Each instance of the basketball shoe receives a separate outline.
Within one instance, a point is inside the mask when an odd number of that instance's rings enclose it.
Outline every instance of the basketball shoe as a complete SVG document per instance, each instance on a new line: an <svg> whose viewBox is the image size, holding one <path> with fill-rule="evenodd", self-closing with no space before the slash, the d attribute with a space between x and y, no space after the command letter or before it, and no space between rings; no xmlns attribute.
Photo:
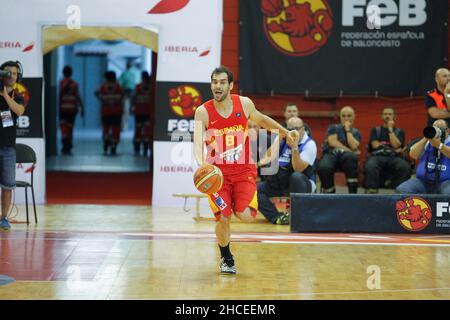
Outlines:
<svg viewBox="0 0 450 320"><path fill-rule="evenodd" d="M4 218L0 220L0 230L2 230L6 231L10 230L11 227L7 218Z"/></svg>
<svg viewBox="0 0 450 320"><path fill-rule="evenodd" d="M227 259L226 259L222 257L220 261L220 270L222 274L236 274L236 268L234 263L234 259L232 257Z"/></svg>

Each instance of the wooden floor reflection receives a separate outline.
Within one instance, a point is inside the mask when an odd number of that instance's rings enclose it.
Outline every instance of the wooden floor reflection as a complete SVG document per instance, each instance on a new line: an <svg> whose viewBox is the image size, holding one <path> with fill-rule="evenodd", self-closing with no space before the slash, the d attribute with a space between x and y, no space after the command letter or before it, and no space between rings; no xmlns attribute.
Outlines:
<svg viewBox="0 0 450 320"><path fill-rule="evenodd" d="M75 205L71 206L47 206L38 208L40 221L38 225L13 224L11 232L0 232L0 275L15 278L15 282L3 286L0 278L0 299L257 299L450 299L450 236L313 234L290 234L288 226L276 226L261 222L252 224L233 223L232 250L236 260L238 274L234 276L219 275L218 264L219 257L214 235L214 221L195 222L191 215L178 208L153 210L149 207ZM20 214L15 220L23 221L24 217ZM379 278L375 278L374 269L379 271Z"/></svg>

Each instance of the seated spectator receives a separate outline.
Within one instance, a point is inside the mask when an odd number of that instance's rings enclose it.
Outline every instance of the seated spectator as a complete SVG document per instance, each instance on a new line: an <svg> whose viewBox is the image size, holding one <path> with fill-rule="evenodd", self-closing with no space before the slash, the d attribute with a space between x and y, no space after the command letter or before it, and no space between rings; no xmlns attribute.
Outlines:
<svg viewBox="0 0 450 320"><path fill-rule="evenodd" d="M410 156L415 159L419 159L419 162L416 173L416 178L409 179L401 184L396 188L396 192L402 194L450 194L450 141L448 127L446 121L442 119L434 121L433 126L438 127L444 132L444 137L431 139L423 138L411 147Z"/></svg>
<svg viewBox="0 0 450 320"><path fill-rule="evenodd" d="M391 185L395 188L400 184L410 178L411 174L411 166L403 156L405 136L402 129L395 127L395 120L396 116L394 108L388 107L383 109L382 115L383 125L371 129L369 144L369 151L371 155L366 162L364 170L364 186L366 189L366 193L378 193L378 188L383 187L383 183L387 180L391 180Z"/></svg>
<svg viewBox="0 0 450 320"><path fill-rule="evenodd" d="M295 117L299 117L299 111L297 105L293 103L286 104L284 112L285 122L282 123L282 127L283 126L287 128L287 123L290 118ZM304 123L306 134L307 132L308 136L312 138L312 131L310 127L305 123Z"/></svg>
<svg viewBox="0 0 450 320"><path fill-rule="evenodd" d="M289 224L289 216L278 212L274 204L269 198L279 196L287 196L291 193L310 193L315 191L315 179L313 166L317 153L316 143L305 132L305 128L302 120L297 117L293 117L288 120L287 127L290 130L296 130L300 133L297 141L291 145L284 138L280 141L278 136L269 150L267 155L258 163L258 168L273 162L273 159L277 160L278 168L275 174L271 175L265 177L265 181L259 183L257 189L259 210L268 220L274 224Z"/></svg>
<svg viewBox="0 0 450 320"><path fill-rule="evenodd" d="M352 127L355 119L355 113L352 107L346 106L340 110L340 117L341 123L329 126L326 140L323 146L323 153L318 165L317 171L321 181L323 193L335 193L334 173L339 170L345 173L349 193L357 193L358 181L357 177L358 171L358 162L360 153L359 148L361 139L361 135L358 129Z"/></svg>
<svg viewBox="0 0 450 320"><path fill-rule="evenodd" d="M439 68L435 74L435 79L436 85L435 89L428 91L425 96L425 106L427 110L428 120L428 126L432 126L435 120L442 119L446 120L447 126L450 125L450 71L445 68Z"/></svg>

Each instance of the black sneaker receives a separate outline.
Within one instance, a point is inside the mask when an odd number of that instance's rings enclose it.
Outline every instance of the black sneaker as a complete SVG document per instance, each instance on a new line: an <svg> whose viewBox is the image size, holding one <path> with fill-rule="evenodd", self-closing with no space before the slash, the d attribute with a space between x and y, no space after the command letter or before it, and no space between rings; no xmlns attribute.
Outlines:
<svg viewBox="0 0 450 320"><path fill-rule="evenodd" d="M290 221L289 220L289 214L280 214L280 216L276 219L275 224L280 225L289 225Z"/></svg>
<svg viewBox="0 0 450 320"><path fill-rule="evenodd" d="M139 155L140 153L140 148L141 150L140 146L141 146L140 142L135 142L133 143L134 145L134 149L135 155Z"/></svg>
<svg viewBox="0 0 450 320"><path fill-rule="evenodd" d="M150 147L149 143L144 143L143 146L143 156L147 157L149 153L149 147Z"/></svg>
<svg viewBox="0 0 450 320"><path fill-rule="evenodd" d="M107 155L109 146L109 143L106 141L104 141L103 146L103 150L105 155Z"/></svg>

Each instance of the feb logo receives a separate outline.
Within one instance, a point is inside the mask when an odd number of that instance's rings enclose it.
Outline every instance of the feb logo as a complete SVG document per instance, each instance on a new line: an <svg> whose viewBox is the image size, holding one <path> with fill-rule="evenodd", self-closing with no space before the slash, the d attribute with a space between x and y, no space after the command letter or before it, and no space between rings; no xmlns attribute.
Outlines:
<svg viewBox="0 0 450 320"><path fill-rule="evenodd" d="M431 220L432 216L431 212L431 208L427 201L419 197L409 197L405 199L397 201L396 205L397 215L398 220L402 227L409 231L414 231L412 232L420 231L427 227Z"/></svg>
<svg viewBox="0 0 450 320"><path fill-rule="evenodd" d="M30 97L30 93L28 89L24 84L20 83L15 83L14 88L15 92L23 96L24 101L23 104L26 107L28 105Z"/></svg>
<svg viewBox="0 0 450 320"><path fill-rule="evenodd" d="M264 30L271 44L278 50L288 55L295 56L304 56L311 55L327 43L330 36L333 25L332 12L326 0L261 0L261 9L264 16Z"/></svg>
<svg viewBox="0 0 450 320"><path fill-rule="evenodd" d="M183 85L176 88L170 89L168 93L169 97L169 103L172 110L175 114L181 117L186 118L192 118L198 106L202 105L202 98L200 92L195 88L191 86L187 85Z"/></svg>

